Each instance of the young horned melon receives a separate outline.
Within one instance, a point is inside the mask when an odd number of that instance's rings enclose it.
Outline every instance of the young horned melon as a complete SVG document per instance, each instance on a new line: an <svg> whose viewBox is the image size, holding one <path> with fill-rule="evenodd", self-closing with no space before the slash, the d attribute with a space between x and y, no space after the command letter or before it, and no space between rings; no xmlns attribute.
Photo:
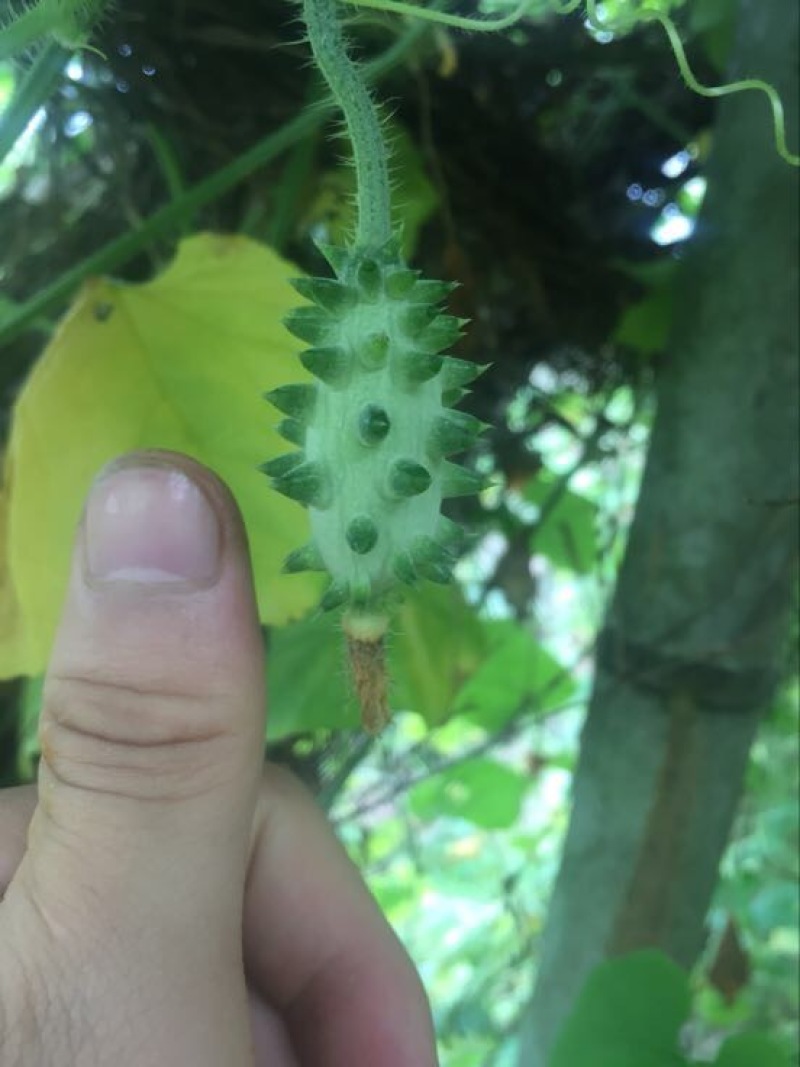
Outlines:
<svg viewBox="0 0 800 1067"><path fill-rule="evenodd" d="M296 289L315 303L293 312L285 322L290 331L314 346L300 357L318 382L281 386L266 396L288 418L278 429L300 449L266 463L263 468L277 490L309 507L313 541L288 557L287 570L326 569L333 578L322 607L348 604L365 614L382 614L390 607L396 583L413 584L419 577L447 583L459 545L459 529L439 513L442 499L476 491L481 479L448 461L447 456L469 447L483 426L474 416L451 410L449 403L482 369L478 365L439 354L460 335L460 321L439 311L438 303L453 286L418 280L417 273L401 264L394 239L373 254L328 252L338 277L297 280Z"/></svg>
<svg viewBox="0 0 800 1067"><path fill-rule="evenodd" d="M354 149L358 181L359 231L353 247L320 246L336 277L297 279L295 289L310 302L291 313L285 321L290 332L311 346L299 357L315 382L280 386L266 396L285 417L277 429L296 449L261 466L276 490L308 507L312 539L287 557L286 571L326 570L332 579L321 601L322 609L346 608L343 619L355 684L366 728L377 732L389 718L382 644L399 587L424 579L448 583L461 543L461 528L440 514L443 499L476 492L483 479L447 459L470 446L484 426L477 418L452 408L484 367L443 354L460 336L463 321L443 312L442 303L454 287L451 283L426 280L402 261L399 239L390 232L385 152L377 116L359 73L347 55L336 17L335 0L305 0L304 12L314 55L345 113Z"/></svg>

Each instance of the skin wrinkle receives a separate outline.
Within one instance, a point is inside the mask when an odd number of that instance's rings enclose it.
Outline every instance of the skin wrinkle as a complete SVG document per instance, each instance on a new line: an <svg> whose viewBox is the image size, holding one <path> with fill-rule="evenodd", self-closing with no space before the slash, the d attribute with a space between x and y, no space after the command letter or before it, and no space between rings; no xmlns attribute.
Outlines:
<svg viewBox="0 0 800 1067"><path fill-rule="evenodd" d="M68 961L58 985L67 990L74 984L76 972L84 971L86 976L77 986L82 992L91 985L90 979L97 969L91 966L92 959L105 960L112 958L123 962L126 958L126 942L121 923L125 910L113 905L109 908L108 893L91 879L83 878L77 903L66 893L61 893L48 904L48 897L42 884L41 865L34 860L35 850L31 858L20 866L18 885L21 891L15 895L15 905L28 908L33 916L36 935L44 944L58 944L66 953ZM130 862L121 846L116 841L109 841L105 846L100 842L94 846L100 850L101 861L123 881L127 879ZM65 828L59 836L51 840L50 847L60 848L64 857L63 866L67 876L77 850L69 844L69 839L76 836ZM90 925L86 928L86 916L92 917ZM60 958L49 953L49 960Z"/></svg>
<svg viewBox="0 0 800 1067"><path fill-rule="evenodd" d="M0 1033L6 1041L14 1041L14 1045L8 1045L9 1067L22 1067L21 1051L24 1046L26 1030L35 1034L35 1028L26 1020L33 1005L23 997L22 1004L15 1009L14 1001L3 984L3 971L0 969ZM11 958L11 973L16 976L13 988L19 998L21 983L19 977L25 974L23 962L13 943L4 949L6 956ZM13 1018L14 1024L13 1029L10 1022Z"/></svg>
<svg viewBox="0 0 800 1067"><path fill-rule="evenodd" d="M188 744L188 748L173 745L163 750L157 745L130 747L94 737L50 722L41 731L41 759L57 784L73 791L162 806L191 800L229 783L230 777L225 766L220 766L218 740L201 742L198 738ZM80 737L80 747L70 755L66 750L73 732ZM198 761L197 748L207 749L203 761ZM154 759L152 748L157 748L160 759Z"/></svg>
<svg viewBox="0 0 800 1067"><path fill-rule="evenodd" d="M3 949L14 957L14 988L18 996L17 1023L16 1031L19 1037L17 1064L21 1067L39 1067L43 1062L37 1048L59 1047L65 1050L59 1062L78 1063L73 1053L74 1012L76 1005L71 997L69 1003L57 992L61 988L69 988L69 982L65 985L56 972L64 971L57 958L48 960L48 975L44 974L39 967L31 968L32 953L19 951L12 941L10 945L4 944ZM48 917L32 901L33 912L44 929L49 929ZM46 1038L51 1031L55 1036L55 1045ZM0 986L3 1002L6 995ZM51 980L56 973L56 980Z"/></svg>
<svg viewBox="0 0 800 1067"><path fill-rule="evenodd" d="M77 983L77 990L84 991L88 986L93 971L85 964L95 956L102 959L115 951L120 938L114 922L100 921L106 913L92 883L84 885L81 897L82 907L71 906L68 894L60 894L57 900L61 914L56 914L55 908L40 891L36 862L26 862L21 866L19 882L13 887L21 889L13 898L13 907L23 910L16 917L20 929L28 922L30 929L25 941L63 947L67 954L67 961L60 966L58 953L47 953L47 976L42 975L41 984L46 985L45 977L52 978L54 968L60 972L58 986L68 990L77 973L85 972L86 977ZM96 925L81 932L79 943L73 948L74 938L70 936L73 929L80 929L82 916L87 913L93 916ZM114 862L118 857L112 856L109 861Z"/></svg>
<svg viewBox="0 0 800 1067"><path fill-rule="evenodd" d="M100 707L106 706L110 696L116 704L120 695L130 696L134 707L139 701L146 703L165 701L185 703L194 707L199 700L206 699L208 695L206 688L186 692L185 687L170 689L160 684L142 685L111 676L107 678L97 677L88 672L82 673L52 672L48 678L49 698L45 693L45 701L51 714L60 721L66 721L70 702L68 694L69 689L75 687L80 690L81 704L86 705L86 690L92 693L91 701ZM200 733L199 739L217 735L229 735L235 732L227 722L216 726L213 733ZM152 744L192 741L192 737L168 734L165 738L153 738ZM145 745L148 740L128 737L106 735L106 739L125 743ZM65 688L66 692L60 692L56 703L51 692ZM104 737L99 731L94 731L96 737Z"/></svg>
<svg viewBox="0 0 800 1067"><path fill-rule="evenodd" d="M48 708L47 722L42 728L43 733L55 729L69 735L78 737L85 741L107 744L134 752L165 749L180 750L216 743L229 739L239 740L235 731L226 728L218 729L209 728L190 737L167 734L162 737L147 738L132 736L123 736L110 732L106 733L80 724L76 721L70 721L69 715L56 712L52 705Z"/></svg>
<svg viewBox="0 0 800 1067"><path fill-rule="evenodd" d="M71 937L57 937L56 941L65 954L55 956L56 968L37 981L30 999L36 1011L30 1030L41 1038L43 1046L50 1049L67 1034L69 1053L56 1062L81 1067L108 1067L110 1050L117 1050L122 1063L139 1065L152 1061L134 1055L143 1034L150 1035L164 1020L159 1017L164 1007L162 1000L154 1001L149 993L149 975L165 974L165 964L181 958L174 946L163 946L157 930L143 944L140 940L136 959L126 950L129 940L127 931L119 931L105 924L102 935L92 939L92 948L83 938L78 944ZM180 974L175 1012L181 1011L180 1000L185 996L190 1002L195 991L200 1003L208 981L209 966L195 968L187 975ZM191 944L196 941L196 933L190 920L191 900L184 900L187 923L184 939ZM200 955L217 966L221 958L213 938ZM128 995L122 998L115 997L112 990L121 983ZM221 984L229 989L225 966L217 974ZM48 918L33 900L39 919L48 924ZM39 1067L45 1061L35 1058L29 1067ZM113 961L111 975L107 975L108 961ZM121 967L123 972L114 979L114 971ZM238 964L232 959L229 966L235 970Z"/></svg>
<svg viewBox="0 0 800 1067"><path fill-rule="evenodd" d="M266 1004L253 990L248 988L251 1022L255 1046L254 1051L255 1067L301 1067L290 1044L286 1028L272 1006Z"/></svg>
<svg viewBox="0 0 800 1067"><path fill-rule="evenodd" d="M61 678L44 689L42 722L52 721L73 733L134 749L183 748L194 742L246 745L241 730L231 721L235 716L205 718L197 706L212 699L235 708L239 701L233 696L210 694L206 690L200 695L166 691L160 686L138 690L126 685L82 675L72 674L63 679L64 688L60 690ZM169 715L160 714L154 709L169 705ZM109 708L114 708L114 715L109 715Z"/></svg>
<svg viewBox="0 0 800 1067"><path fill-rule="evenodd" d="M325 1051L327 1040L332 1037L338 1049L341 1041L340 1024L351 1013L373 1012L376 1022L363 1028L362 1041L381 1049L398 1048L396 1064L430 1067L436 1062L433 1054L408 1060L409 1034L416 1034L416 1049L423 1048L421 1020L428 1016L427 1000L416 970L370 896L356 915L347 903L350 885L364 886L359 871L344 852L339 865L331 867L327 882L328 894L338 901L337 909L327 918L328 929L319 923L319 936L331 947L305 967L296 979L282 960L284 945L302 940L302 931L283 930L280 943L262 947L260 960L251 960L251 974L260 974L263 983L271 969L280 967L280 990L273 1000L289 1025L298 1049L307 1055L309 1063L333 1064ZM283 866L294 839L304 838L308 855L316 856L321 866L327 866L323 843L316 841L321 814L295 780L277 768L270 768L258 815L265 849L259 867L263 895L270 891L263 887L265 871ZM298 912L316 906L315 893L306 896L302 890L309 884L307 864L294 860L291 874L298 886L294 910ZM384 987L393 991L393 1011L388 1013L374 995ZM395 1017L402 1011L411 1022L406 1032L399 1028ZM257 917L245 915L246 930ZM317 953L315 944L297 951ZM283 896L275 897L275 905L280 911ZM294 810L292 822L280 816ZM338 1005L335 1015L329 1010L332 1004ZM292 795L302 802L294 804L290 801ZM358 1062L379 1062L368 1057ZM250 890L258 888L251 879ZM281 804L281 791L287 794ZM382 928L387 936L377 934Z"/></svg>
<svg viewBox="0 0 800 1067"><path fill-rule="evenodd" d="M193 723L198 704L204 704L211 697L221 701L240 699L235 679L230 679L221 668L226 664L215 662L219 651L197 646L197 634L202 632L202 623L197 627L194 621L195 611L181 627L191 633L192 648L182 654L180 648L175 648L175 658L188 666L196 663L196 667L179 687L170 683L173 673L163 664L163 677L154 676L145 683L131 680L141 675L140 663L143 657L153 658L154 649L142 642L142 629L122 635L119 647L111 649L116 666L113 674L105 667L109 657L108 638L105 639L105 654L102 660L88 659L77 667L74 663L67 669L55 664L48 674L43 695L44 703L62 683L67 687L85 688L90 693L97 692L98 696L116 698L118 694L128 694L133 704L140 703L142 713L148 713L151 704L166 700L187 705L191 713L186 724ZM151 623L154 630L158 628L160 621L156 616ZM108 702L98 699L97 703L102 707ZM133 648L131 638L136 639Z"/></svg>

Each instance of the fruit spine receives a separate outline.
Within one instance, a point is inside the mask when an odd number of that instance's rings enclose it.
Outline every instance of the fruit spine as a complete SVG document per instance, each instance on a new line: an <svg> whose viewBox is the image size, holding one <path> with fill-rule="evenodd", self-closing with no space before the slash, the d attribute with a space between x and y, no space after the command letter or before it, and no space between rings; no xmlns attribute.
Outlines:
<svg viewBox="0 0 800 1067"><path fill-rule="evenodd" d="M316 381L274 388L266 397L286 416L278 431L298 449L262 465L275 489L309 507L312 540L287 558L286 571L326 570L332 579L321 603L323 610L344 606L343 627L347 636L353 675L365 727L375 733L389 718L382 644L399 587L424 579L448 583L459 547L461 529L440 513L443 499L477 491L481 479L446 458L470 446L483 426L475 417L451 409L483 367L442 354L460 335L463 322L441 311L452 284L422 279L402 261L398 236L390 231L388 167L378 114L358 70L349 58L336 15L336 0L304 0L304 14L314 56L345 115L357 172L358 225L355 243L349 248L321 247L336 277L297 279L294 287L311 303L292 312L285 322L291 333L310 345L300 359Z"/></svg>

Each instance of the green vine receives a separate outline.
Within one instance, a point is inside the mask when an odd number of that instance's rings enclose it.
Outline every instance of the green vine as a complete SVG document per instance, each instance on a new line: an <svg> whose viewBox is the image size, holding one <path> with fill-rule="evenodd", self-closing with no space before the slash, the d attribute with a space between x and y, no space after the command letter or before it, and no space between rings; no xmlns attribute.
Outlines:
<svg viewBox="0 0 800 1067"><path fill-rule="evenodd" d="M766 96L771 110L776 151L780 157L793 166L800 166L800 155L790 151L787 145L785 119L782 101L774 86L760 79L752 78L744 79L721 86L707 86L700 83L691 69L683 46L674 23L664 16L654 14L649 18L660 23L670 42L681 76L688 88L700 95L711 98L717 98L747 91L763 92ZM593 7L595 2L589 0Z"/></svg>
<svg viewBox="0 0 800 1067"><path fill-rule="evenodd" d="M38 51L31 64L20 76L10 103L0 118L0 164L2 164L33 117L45 101L49 99L60 79L70 54L62 47L54 43L48 43Z"/></svg>
<svg viewBox="0 0 800 1067"><path fill-rule="evenodd" d="M549 0L549 7L554 15L569 15L585 7L586 22L593 30L625 33L644 22L657 22L665 32L674 55L681 78L689 89L700 95L711 98L718 98L746 91L760 92L766 96L771 112L776 153L791 166L800 166L800 155L791 151L787 146L785 115L781 98L774 86L762 79L749 78L718 86L703 85L691 69L683 43L673 20L660 12L647 9L631 9L630 13L614 20L602 17L598 9L598 0ZM527 16L531 8L531 0L522 0L509 15L498 18L482 18L457 16L400 0L346 0L352 5L425 20L454 28L477 32L495 32L509 28Z"/></svg>
<svg viewBox="0 0 800 1067"><path fill-rule="evenodd" d="M512 27L528 14L531 0L521 0L508 16L480 18L460 16L437 10L432 7L423 7L400 0L345 0L352 5L396 14L407 17L419 18L457 29L472 31L495 32Z"/></svg>

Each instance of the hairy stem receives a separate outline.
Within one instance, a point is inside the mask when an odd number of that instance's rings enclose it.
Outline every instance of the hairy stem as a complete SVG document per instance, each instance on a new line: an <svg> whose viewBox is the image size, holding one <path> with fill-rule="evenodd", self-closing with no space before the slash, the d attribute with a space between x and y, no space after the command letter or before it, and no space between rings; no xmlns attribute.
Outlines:
<svg viewBox="0 0 800 1067"><path fill-rule="evenodd" d="M303 0L303 11L311 46L316 62L345 118L348 134L352 143L357 180L357 244L363 247L378 247L386 242L391 234L390 193L387 154L377 109L359 69L349 55L347 45L338 20L335 0Z"/></svg>

